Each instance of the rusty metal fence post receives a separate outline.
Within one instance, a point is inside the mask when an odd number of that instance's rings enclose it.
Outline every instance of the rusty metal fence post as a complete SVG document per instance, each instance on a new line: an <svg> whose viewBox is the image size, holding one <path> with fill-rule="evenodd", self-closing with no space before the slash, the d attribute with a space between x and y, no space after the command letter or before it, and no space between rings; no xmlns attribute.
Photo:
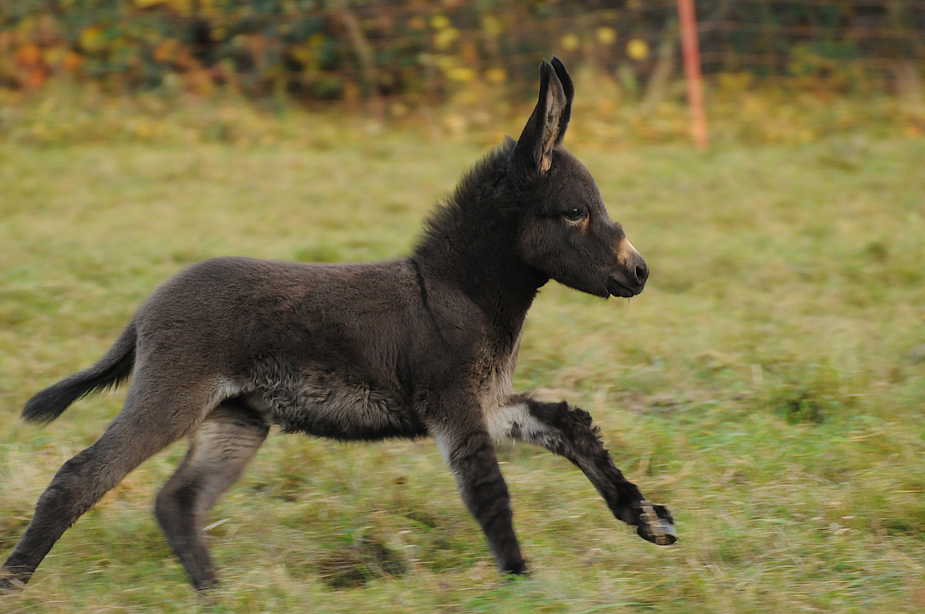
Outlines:
<svg viewBox="0 0 925 614"><path fill-rule="evenodd" d="M687 96L691 111L692 119L691 133L696 146L702 149L706 147L708 142L707 126L704 108L701 67L694 0L678 0L678 8L680 25L684 71L687 84Z"/></svg>

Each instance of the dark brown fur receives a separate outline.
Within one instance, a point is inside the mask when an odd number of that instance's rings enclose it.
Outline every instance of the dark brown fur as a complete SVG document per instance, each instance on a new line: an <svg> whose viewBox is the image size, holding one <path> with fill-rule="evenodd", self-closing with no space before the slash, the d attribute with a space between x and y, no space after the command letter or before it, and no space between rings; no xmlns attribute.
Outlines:
<svg viewBox="0 0 925 614"><path fill-rule="evenodd" d="M192 266L160 286L141 307L111 349L95 365L40 392L25 406L24 417L35 422L53 420L76 398L117 384L133 374L124 407L97 442L64 464L38 502L32 522L3 567L0 588L25 583L62 533L141 462L181 437L189 437L191 449L157 498L156 517L196 588L212 587L217 577L201 531L210 507L238 478L275 423L285 431L346 440L433 436L454 474L465 503L481 526L501 572L522 573L526 567L513 528L508 492L496 459L495 441L512 438L537 444L572 461L587 475L618 519L638 527L639 536L662 545L675 541L671 516L662 506L652 506L616 468L587 412L565 403L545 403L512 392L510 384L524 318L539 288L550 279L598 296L632 296L642 291L649 273L646 263L608 216L589 171L560 146L570 117L573 88L561 61L542 64L539 101L518 142L509 139L464 177L453 196L433 215L422 241L409 258L369 264L309 265L238 258L216 258Z"/></svg>

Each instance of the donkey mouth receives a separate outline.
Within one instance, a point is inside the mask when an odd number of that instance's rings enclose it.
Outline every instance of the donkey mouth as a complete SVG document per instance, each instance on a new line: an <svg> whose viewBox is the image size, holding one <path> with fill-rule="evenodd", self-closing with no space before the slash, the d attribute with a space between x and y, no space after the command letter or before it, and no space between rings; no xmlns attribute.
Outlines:
<svg viewBox="0 0 925 614"><path fill-rule="evenodd" d="M638 295L643 289L645 284L643 283L630 284L612 275L608 278L607 285L607 289L610 295L619 297L628 298Z"/></svg>

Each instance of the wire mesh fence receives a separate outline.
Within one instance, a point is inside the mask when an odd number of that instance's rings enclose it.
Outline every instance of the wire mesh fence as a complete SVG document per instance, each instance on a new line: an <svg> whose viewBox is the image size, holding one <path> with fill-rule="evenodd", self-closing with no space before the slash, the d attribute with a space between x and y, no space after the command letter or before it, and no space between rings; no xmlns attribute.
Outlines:
<svg viewBox="0 0 925 614"><path fill-rule="evenodd" d="M570 65L588 65L611 75L624 90L640 97L664 95L665 83L681 77L676 0L506 0L422 2L418 0L358 1L264 0L6 0L0 4L0 88L25 91L38 88L55 75L98 83L114 91L185 91L206 97L218 86L231 87L251 97L282 96L305 103L328 100L352 102L391 96L410 103L435 103L478 82L501 89L510 97L531 92L539 59L557 54ZM925 70L925 0L698 0L696 4L703 70L707 77L732 74L751 84L769 83L840 90L917 91Z"/></svg>

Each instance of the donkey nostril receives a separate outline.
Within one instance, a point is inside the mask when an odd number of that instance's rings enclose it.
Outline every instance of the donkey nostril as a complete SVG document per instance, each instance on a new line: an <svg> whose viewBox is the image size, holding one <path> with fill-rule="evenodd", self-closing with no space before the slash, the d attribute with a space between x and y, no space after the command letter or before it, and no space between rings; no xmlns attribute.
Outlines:
<svg viewBox="0 0 925 614"><path fill-rule="evenodd" d="M647 265L643 263L643 264L636 266L635 271L636 277L639 283L646 281L648 276L649 272Z"/></svg>

